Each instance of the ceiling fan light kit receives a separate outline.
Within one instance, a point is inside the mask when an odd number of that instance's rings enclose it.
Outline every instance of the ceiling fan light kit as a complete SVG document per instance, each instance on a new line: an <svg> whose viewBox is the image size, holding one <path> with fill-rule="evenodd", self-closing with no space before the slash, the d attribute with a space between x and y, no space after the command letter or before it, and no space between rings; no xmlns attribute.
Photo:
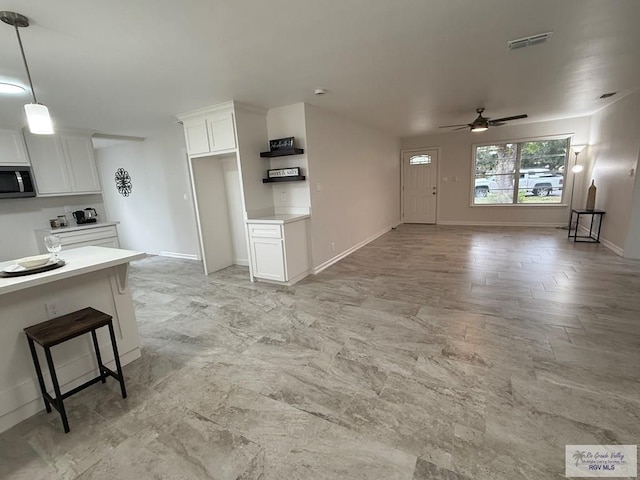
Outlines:
<svg viewBox="0 0 640 480"><path fill-rule="evenodd" d="M26 116L30 132L34 134L53 134L54 132L52 123L48 108L44 105L38 103L32 81L19 31L20 27L25 28L29 26L29 21L27 17L18 13L3 10L0 14L0 20L5 23L14 27L15 29L20 49L30 86L33 102L24 106Z"/></svg>
<svg viewBox="0 0 640 480"><path fill-rule="evenodd" d="M489 117L485 117L481 114L486 110L482 107L475 109L479 116L471 123L467 124L447 125L438 127L441 128L449 128L456 127L452 131L463 130L469 127L471 132L476 133L483 132L489 129L489 127L500 126L505 125L505 122L513 120L527 118L528 116L524 114L496 119L492 119Z"/></svg>

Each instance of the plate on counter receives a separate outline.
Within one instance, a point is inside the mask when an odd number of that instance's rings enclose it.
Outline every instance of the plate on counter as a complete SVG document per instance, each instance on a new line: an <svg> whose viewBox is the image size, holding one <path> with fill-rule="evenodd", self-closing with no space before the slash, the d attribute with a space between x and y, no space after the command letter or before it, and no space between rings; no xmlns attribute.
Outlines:
<svg viewBox="0 0 640 480"><path fill-rule="evenodd" d="M29 268L16 264L10 265L6 267L0 271L0 277L13 277L22 276L45 272L51 270L59 268L65 265L65 261L60 259L56 262L51 260L47 263L43 265L38 266Z"/></svg>

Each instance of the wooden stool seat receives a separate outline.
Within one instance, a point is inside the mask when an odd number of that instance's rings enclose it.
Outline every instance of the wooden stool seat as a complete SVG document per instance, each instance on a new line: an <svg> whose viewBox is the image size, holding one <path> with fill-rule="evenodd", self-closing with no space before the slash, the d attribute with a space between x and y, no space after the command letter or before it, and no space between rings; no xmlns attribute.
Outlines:
<svg viewBox="0 0 640 480"><path fill-rule="evenodd" d="M30 338L43 347L50 347L89 332L106 325L112 320L111 316L90 307L37 324L24 329L25 334Z"/></svg>
<svg viewBox="0 0 640 480"><path fill-rule="evenodd" d="M27 337L45 406L47 412L51 412L52 405L60 413L65 433L70 431L63 400L99 381L106 384L106 377L111 376L119 381L123 399L127 395L112 322L112 317L91 307L89 307L29 327L24 330ZM51 347L87 333L91 333L100 375L63 394L61 393L51 354ZM112 371L103 364L95 330L104 326L108 326L117 372ZM46 389L42 372L35 348L35 343L41 345L44 349L55 394L55 398L51 396Z"/></svg>

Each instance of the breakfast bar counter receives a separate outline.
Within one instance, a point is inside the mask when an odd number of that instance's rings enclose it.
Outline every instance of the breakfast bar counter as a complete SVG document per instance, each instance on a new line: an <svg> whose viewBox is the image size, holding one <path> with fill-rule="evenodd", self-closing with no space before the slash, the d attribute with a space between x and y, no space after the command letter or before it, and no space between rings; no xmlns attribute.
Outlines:
<svg viewBox="0 0 640 480"><path fill-rule="evenodd" d="M122 364L126 364L140 357L139 339L133 304L128 285L128 272L129 262L146 257L145 253L119 249L89 246L61 252L60 256L67 264L57 269L30 275L7 278L0 278L0 432L43 409L43 405L27 342L23 332L23 328L87 307L92 307L112 316ZM53 356L58 369L58 377L63 391L69 390L95 376L97 369L90 336L76 338L53 349ZM114 366L113 358L108 357L110 350L108 332L98 332L99 345L105 345L103 359L108 367ZM1 262L1 271L16 262ZM50 387L49 378L45 378L46 385Z"/></svg>

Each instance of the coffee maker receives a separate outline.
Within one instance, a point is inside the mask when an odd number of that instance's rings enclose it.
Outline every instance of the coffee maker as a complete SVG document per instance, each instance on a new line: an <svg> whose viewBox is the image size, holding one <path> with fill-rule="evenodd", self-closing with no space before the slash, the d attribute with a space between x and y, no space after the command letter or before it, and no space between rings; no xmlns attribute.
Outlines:
<svg viewBox="0 0 640 480"><path fill-rule="evenodd" d="M71 213L78 225L91 223L95 223L97 220L97 211L93 208L86 208L83 210L78 210Z"/></svg>

